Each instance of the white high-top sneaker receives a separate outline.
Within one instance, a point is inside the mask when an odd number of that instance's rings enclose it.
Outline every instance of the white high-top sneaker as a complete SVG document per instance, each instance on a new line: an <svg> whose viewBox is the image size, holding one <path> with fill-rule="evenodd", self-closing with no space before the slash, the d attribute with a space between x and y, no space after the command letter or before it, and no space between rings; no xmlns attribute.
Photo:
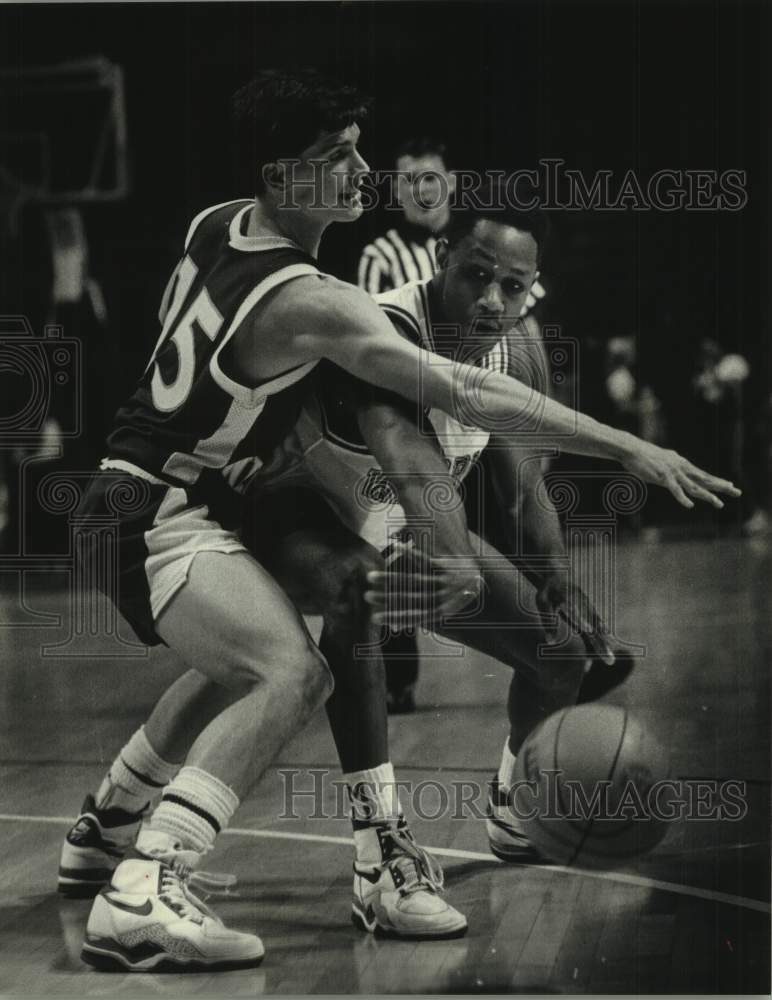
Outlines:
<svg viewBox="0 0 772 1000"><path fill-rule="evenodd" d="M442 897L443 877L439 864L423 849L418 846L410 833L404 826L383 825L376 828L383 857L382 864L375 866L365 866L355 862L352 918L355 925L366 931L393 937L413 939L434 939L459 937L467 932L467 919Z"/></svg>
<svg viewBox="0 0 772 1000"><path fill-rule="evenodd" d="M110 882L95 899L88 922L81 957L88 964L105 971L172 972L230 970L257 965L265 952L258 936L227 929L216 915L188 889L187 882L199 857L195 852L182 850L168 835L154 831L143 831L139 841L145 840L143 851L152 851L156 857L127 858L115 869Z"/></svg>

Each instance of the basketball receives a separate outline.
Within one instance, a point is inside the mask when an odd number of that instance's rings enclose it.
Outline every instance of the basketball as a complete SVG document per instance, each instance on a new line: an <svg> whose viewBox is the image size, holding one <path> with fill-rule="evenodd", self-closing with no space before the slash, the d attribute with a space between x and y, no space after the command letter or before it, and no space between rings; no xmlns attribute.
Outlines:
<svg viewBox="0 0 772 1000"><path fill-rule="evenodd" d="M668 826L659 815L657 783L669 777L668 752L623 708L599 703L563 709L549 717L530 734L518 753L511 805L531 843L547 858L557 864L593 868L613 868L628 859L647 852L662 840Z"/></svg>

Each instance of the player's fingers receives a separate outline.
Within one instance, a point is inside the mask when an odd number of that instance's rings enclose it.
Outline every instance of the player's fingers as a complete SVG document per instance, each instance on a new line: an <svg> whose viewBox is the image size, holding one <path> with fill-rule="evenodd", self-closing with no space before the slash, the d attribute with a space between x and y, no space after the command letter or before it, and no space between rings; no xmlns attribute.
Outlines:
<svg viewBox="0 0 772 1000"><path fill-rule="evenodd" d="M586 598L582 601L577 601L571 609L566 608L562 609L563 616L574 631L581 634L592 655L609 665L614 663L615 657L608 639L608 629L601 617Z"/></svg>
<svg viewBox="0 0 772 1000"><path fill-rule="evenodd" d="M691 496L704 501L719 509L723 509L724 503L716 495L705 488L692 479L687 479L684 484L684 488Z"/></svg>
<svg viewBox="0 0 772 1000"><path fill-rule="evenodd" d="M433 595L429 600L422 599L422 595L401 594L399 601L392 600L376 603L371 614L372 621L377 624L400 625L427 623L455 615L469 605L471 599L469 595L456 593L446 599L438 600Z"/></svg>
<svg viewBox="0 0 772 1000"><path fill-rule="evenodd" d="M421 611L411 607L400 609L385 609L373 612L371 616L373 623L381 625L400 626L417 625L431 622L436 616L433 612Z"/></svg>
<svg viewBox="0 0 772 1000"><path fill-rule="evenodd" d="M692 509L695 505L686 494L677 478L672 474L664 484L666 487L680 504L688 509Z"/></svg>
<svg viewBox="0 0 772 1000"><path fill-rule="evenodd" d="M722 478L716 477L693 465L688 462L686 470L687 474L702 485L708 488L734 497L738 497L742 495L742 491L731 482Z"/></svg>
<svg viewBox="0 0 772 1000"><path fill-rule="evenodd" d="M608 665L612 665L615 661L615 655L609 641L607 629L603 628L596 628L588 633L584 633L585 640L587 641L595 655Z"/></svg>
<svg viewBox="0 0 772 1000"><path fill-rule="evenodd" d="M375 591L384 592L388 591L393 592L408 585L411 590L429 589L438 585L436 576L422 573L412 572L401 573L397 572L369 571L367 575L367 580L369 588Z"/></svg>
<svg viewBox="0 0 772 1000"><path fill-rule="evenodd" d="M436 606L438 602L435 594L430 591L418 591L395 589L388 590L366 590L364 596L365 602L375 608L401 608L412 605L419 609L430 608Z"/></svg>

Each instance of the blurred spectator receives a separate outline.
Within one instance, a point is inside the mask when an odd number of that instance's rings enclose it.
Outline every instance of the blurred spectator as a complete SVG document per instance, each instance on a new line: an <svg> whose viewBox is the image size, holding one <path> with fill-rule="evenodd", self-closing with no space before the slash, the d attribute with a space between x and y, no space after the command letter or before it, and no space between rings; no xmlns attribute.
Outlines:
<svg viewBox="0 0 772 1000"><path fill-rule="evenodd" d="M111 351L113 346L108 334L106 305L100 286L91 273L87 235L81 209L73 205L47 210L46 219L53 256L53 294L56 323L62 326L65 336L76 336L83 345L83 371L79 373L83 418L83 430L79 440L73 442L68 451L69 460L80 466L89 467L99 460L108 423L113 414L112 386L103 379L86 376L86 371L101 372L112 370Z"/></svg>
<svg viewBox="0 0 772 1000"><path fill-rule="evenodd" d="M605 358L605 381L604 385L609 422L654 443L663 444L666 436L662 415L662 406L650 385L640 384L640 376L638 371L636 342L634 336L618 336L610 339L606 345Z"/></svg>
<svg viewBox="0 0 772 1000"><path fill-rule="evenodd" d="M761 506L764 496L753 466L765 466L763 434L758 434L760 422L757 414L745 406L744 391L752 371L746 357L736 353L724 353L718 342L705 337L701 342L692 379L692 391L695 413L695 461L699 464L700 452L712 462L717 474L730 478L744 489L744 496L738 508L741 512L744 532L754 534L769 530L769 517ZM725 510L719 520L737 517L737 510L729 512ZM750 415L751 426L746 429L746 421Z"/></svg>

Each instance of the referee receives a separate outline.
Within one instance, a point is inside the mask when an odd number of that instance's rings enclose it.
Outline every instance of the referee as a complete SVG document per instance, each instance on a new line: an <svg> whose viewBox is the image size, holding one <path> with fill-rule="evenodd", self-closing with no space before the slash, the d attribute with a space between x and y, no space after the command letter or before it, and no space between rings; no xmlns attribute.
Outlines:
<svg viewBox="0 0 772 1000"><path fill-rule="evenodd" d="M373 296L415 281L424 281L433 277L436 269L434 253L437 239L449 220L451 199L455 186L455 177L447 167L445 143L429 137L417 137L404 142L396 152L397 192L402 214L398 224L364 248L358 266L358 285ZM407 629L400 633L390 635L383 649L386 672L388 710L392 713L412 712L415 708L414 690L418 675L418 652L414 629ZM528 331L540 341L541 331L531 310L546 294L538 279L533 285L522 312ZM476 524L482 512L470 509L469 502L466 509ZM484 476L484 472L478 468L474 470L474 476ZM476 491L469 489L466 496L472 497Z"/></svg>

